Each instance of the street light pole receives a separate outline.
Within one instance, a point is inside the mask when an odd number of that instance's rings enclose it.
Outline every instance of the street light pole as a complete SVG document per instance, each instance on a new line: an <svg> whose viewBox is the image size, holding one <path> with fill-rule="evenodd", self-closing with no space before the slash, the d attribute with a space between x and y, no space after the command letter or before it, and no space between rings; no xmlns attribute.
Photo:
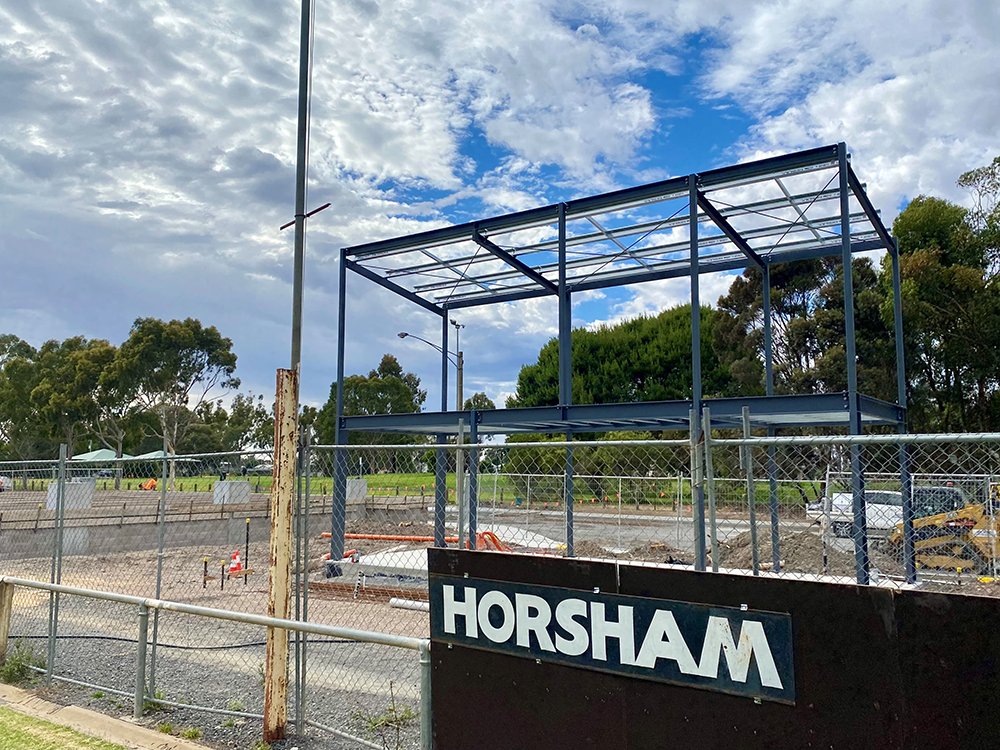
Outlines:
<svg viewBox="0 0 1000 750"><path fill-rule="evenodd" d="M460 418L456 442L456 501L459 518L459 548L464 550L466 539L466 524L464 490L464 453L462 449L464 432L464 419ZM421 341L447 356L449 361L457 367L456 411L463 412L464 400L463 382L464 378L464 356L460 348L460 329L466 327L452 320L451 324L456 328L456 342L457 354L453 360L450 352L445 352L440 346L418 336L405 332L398 332L398 337L402 339L409 337Z"/></svg>

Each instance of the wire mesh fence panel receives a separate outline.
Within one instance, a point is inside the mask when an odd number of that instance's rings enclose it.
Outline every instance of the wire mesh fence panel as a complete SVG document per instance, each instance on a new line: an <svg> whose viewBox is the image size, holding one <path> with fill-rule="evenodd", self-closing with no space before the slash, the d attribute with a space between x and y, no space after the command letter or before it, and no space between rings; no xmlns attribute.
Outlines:
<svg viewBox="0 0 1000 750"><path fill-rule="evenodd" d="M56 507L58 483L58 462L53 461L23 462L0 462L0 562L7 574L48 581L54 574L54 558L56 551Z"/></svg>
<svg viewBox="0 0 1000 750"><path fill-rule="evenodd" d="M310 636L308 643L308 667L303 685L304 718L312 725L330 728L362 739L378 747L403 749L420 747L420 670L417 652L375 644L354 642ZM310 731L311 737L323 737L323 731Z"/></svg>

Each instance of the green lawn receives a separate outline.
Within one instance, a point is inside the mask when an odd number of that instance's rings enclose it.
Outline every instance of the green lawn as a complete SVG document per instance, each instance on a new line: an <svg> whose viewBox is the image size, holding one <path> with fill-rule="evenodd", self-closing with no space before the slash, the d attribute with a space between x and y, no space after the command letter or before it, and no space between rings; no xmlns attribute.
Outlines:
<svg viewBox="0 0 1000 750"><path fill-rule="evenodd" d="M31 717L5 707L0 707L0 750L19 750L30 748L40 750L125 750L123 746L113 744L62 726Z"/></svg>
<svg viewBox="0 0 1000 750"><path fill-rule="evenodd" d="M479 476L479 502L514 502L519 496L523 502L559 503L564 489L562 476L541 476L521 477L483 472ZM363 476L368 485L368 494L373 496L416 495L434 496L435 475L431 473L379 473ZM673 506L677 498L677 480L672 478L658 479L628 476L621 483L622 504L633 504ZM601 502L618 504L619 484L617 477L595 478L577 477L574 483L574 497L580 503ZM780 481L777 486L779 506L800 506L817 499L822 493L822 483L818 481ZM745 482L740 478L721 479L716 483L717 501L721 507L746 505ZM197 476L177 477L174 486L177 491L211 493L219 475L205 474ZM254 495L270 493L273 477L229 475L226 479L250 481ZM333 478L325 473L311 476L311 495L318 496L332 494ZM756 501L759 507L769 503L769 488L766 476L757 476L755 484ZM132 478L121 479L121 489L139 491L139 487L151 478ZM690 482L685 478L681 483L681 501L685 506L691 503ZM97 479L97 490L113 490L114 479ZM455 474L449 473L445 483L452 492L455 488ZM455 499L451 491L448 500Z"/></svg>

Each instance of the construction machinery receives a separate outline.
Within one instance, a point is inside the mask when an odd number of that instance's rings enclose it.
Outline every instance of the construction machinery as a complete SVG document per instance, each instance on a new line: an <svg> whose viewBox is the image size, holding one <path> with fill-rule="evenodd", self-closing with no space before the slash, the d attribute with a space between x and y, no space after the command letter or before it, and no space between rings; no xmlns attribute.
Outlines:
<svg viewBox="0 0 1000 750"><path fill-rule="evenodd" d="M974 573L986 573L1000 554L1000 548L997 544L997 520L990 500L988 504L973 503L961 508L913 519L915 561L918 567ZM903 533L902 524L897 524L888 541L890 550L897 559L903 560Z"/></svg>

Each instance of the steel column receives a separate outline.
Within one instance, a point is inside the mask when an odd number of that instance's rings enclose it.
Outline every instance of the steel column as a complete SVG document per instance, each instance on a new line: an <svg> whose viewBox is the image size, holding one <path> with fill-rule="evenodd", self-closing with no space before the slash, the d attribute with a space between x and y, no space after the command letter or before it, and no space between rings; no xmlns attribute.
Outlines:
<svg viewBox="0 0 1000 750"><path fill-rule="evenodd" d="M773 345L770 264L765 262L762 272L762 285L764 332L765 394L770 397L774 395L773 368ZM776 572L780 572L780 538L779 505L777 489L775 451L773 445L767 448L768 462L767 470L769 489L769 505L771 532L772 569ZM774 436L775 432L774 428L768 428L768 436Z"/></svg>
<svg viewBox="0 0 1000 750"><path fill-rule="evenodd" d="M901 443L899 451L900 475L903 509L903 552L906 582L915 584L917 577L914 543L915 544L913 525L914 514L909 459L909 446ZM903 334L901 283L898 243L894 240L890 251L893 281L894 328L897 380L897 403L905 410L907 406L907 393L905 367L905 354ZM898 424L898 432L905 435L908 427L905 421Z"/></svg>
<svg viewBox="0 0 1000 750"><path fill-rule="evenodd" d="M336 448L334 454L333 496L331 506L331 535L330 564L332 570L338 570L344 552L344 536L346 525L346 508L347 454L342 448ZM340 257L338 288L337 382L336 397L335 446L345 445L348 439L348 433L342 424L344 405L344 389L346 322L346 286L347 260L345 251L341 250Z"/></svg>
<svg viewBox="0 0 1000 750"><path fill-rule="evenodd" d="M838 148L842 259L845 329L845 340L850 434L858 435L862 434L857 378L857 360L856 356L850 209L849 168L845 143L839 143ZM855 561L857 582L863 585L869 583L869 564L867 546L867 531L861 449L855 445L850 449L853 505L853 534L855 545Z"/></svg>
<svg viewBox="0 0 1000 750"><path fill-rule="evenodd" d="M346 283L347 263L345 251L340 252L340 262L338 270L338 322L337 345L337 377L336 400L335 445L341 445L341 425L340 421L343 416L344 398L345 348L346 324Z"/></svg>
<svg viewBox="0 0 1000 750"><path fill-rule="evenodd" d="M449 319L447 313L442 318L441 347L441 412L448 412L448 372L449 362L448 353Z"/></svg>
<svg viewBox="0 0 1000 750"><path fill-rule="evenodd" d="M558 327L559 360L558 364L559 406L569 406L572 402L572 348L571 331L572 327L570 294L567 287L566 256L566 206L561 202L558 212Z"/></svg>
<svg viewBox="0 0 1000 750"><path fill-rule="evenodd" d="M700 326L700 306L698 232L698 202L697 175L690 175L688 179L689 193L689 229L691 288L691 329L692 351L692 406L696 417L701 414L702 384Z"/></svg>

